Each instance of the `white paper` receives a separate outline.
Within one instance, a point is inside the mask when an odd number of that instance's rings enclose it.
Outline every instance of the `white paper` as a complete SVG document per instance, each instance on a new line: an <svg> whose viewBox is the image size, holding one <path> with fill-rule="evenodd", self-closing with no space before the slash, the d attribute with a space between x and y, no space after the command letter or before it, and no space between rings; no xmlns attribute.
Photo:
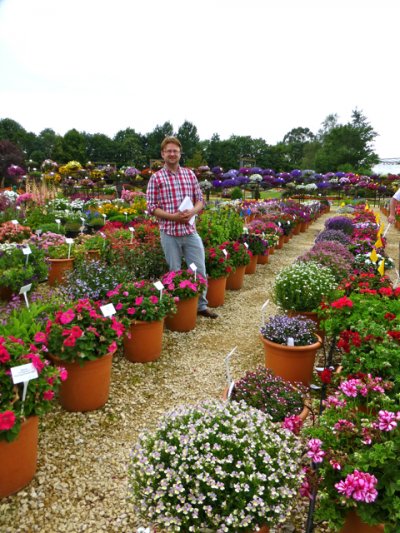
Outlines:
<svg viewBox="0 0 400 533"><path fill-rule="evenodd" d="M65 241L67 244L72 245L74 243L74 239L72 238L66 238Z"/></svg>
<svg viewBox="0 0 400 533"><path fill-rule="evenodd" d="M22 250L24 255L28 255L32 253L32 251L29 245L26 245Z"/></svg>
<svg viewBox="0 0 400 533"><path fill-rule="evenodd" d="M193 209L194 206L191 199L187 196L185 196L185 197L177 210L182 211ZM189 220L189 224L193 225L194 224L196 215L192 215L194 216Z"/></svg>
<svg viewBox="0 0 400 533"><path fill-rule="evenodd" d="M158 282L154 282L153 284L157 290L163 290L164 288L164 286L162 282L160 281L156 281Z"/></svg>
<svg viewBox="0 0 400 533"><path fill-rule="evenodd" d="M10 369L11 370L12 380L14 384L16 384L38 378L38 374L36 369L32 363L28 363L26 364L17 366Z"/></svg>
<svg viewBox="0 0 400 533"><path fill-rule="evenodd" d="M111 303L109 304L107 304L100 307L100 309L104 317L111 317L112 315L116 314L116 310L113 304Z"/></svg>

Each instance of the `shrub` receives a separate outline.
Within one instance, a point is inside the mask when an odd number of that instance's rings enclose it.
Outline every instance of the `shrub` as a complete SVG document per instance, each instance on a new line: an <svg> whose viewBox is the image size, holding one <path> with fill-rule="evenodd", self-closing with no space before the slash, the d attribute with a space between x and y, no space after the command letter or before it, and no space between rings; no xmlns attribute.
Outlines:
<svg viewBox="0 0 400 533"><path fill-rule="evenodd" d="M315 242L328 241L336 241L348 247L351 243L350 237L346 235L343 231L339 230L329 230L327 229L320 232L316 237Z"/></svg>

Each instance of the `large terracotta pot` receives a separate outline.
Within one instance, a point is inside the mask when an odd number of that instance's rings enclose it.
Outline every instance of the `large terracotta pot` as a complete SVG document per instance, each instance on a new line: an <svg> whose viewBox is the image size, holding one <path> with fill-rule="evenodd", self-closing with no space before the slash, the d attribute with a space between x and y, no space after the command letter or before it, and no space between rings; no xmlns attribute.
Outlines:
<svg viewBox="0 0 400 533"><path fill-rule="evenodd" d="M269 255L273 255L275 251L275 247L273 246L268 249Z"/></svg>
<svg viewBox="0 0 400 533"><path fill-rule="evenodd" d="M20 432L14 441L10 442L0 440L0 499L17 492L30 483L36 473L37 463L38 441L38 428L39 418L36 416L31 416L22 423Z"/></svg>
<svg viewBox="0 0 400 533"><path fill-rule="evenodd" d="M268 264L269 260L269 250L271 249L268 249L267 253L264 255L258 255L257 258L257 264L263 265Z"/></svg>
<svg viewBox="0 0 400 533"><path fill-rule="evenodd" d="M225 293L227 277L222 277L216 279L208 278L207 298L208 302L208 306L212 308L218 307L223 305L225 300Z"/></svg>
<svg viewBox="0 0 400 533"><path fill-rule="evenodd" d="M320 336L315 344L305 346L288 346L270 342L261 335L260 336L264 346L265 358L265 366L273 371L273 373L291 382L301 382L308 387L312 380L314 365L317 351L323 345Z"/></svg>
<svg viewBox="0 0 400 533"><path fill-rule="evenodd" d="M59 392L59 401L61 405L66 411L75 412L83 412L95 410L101 408L108 401L111 376L112 360L113 353L109 353L104 356L92 361L85 361L82 365L77 362L66 362L53 355L48 356L57 366L66 368L69 377L61 384Z"/></svg>
<svg viewBox="0 0 400 533"><path fill-rule="evenodd" d="M236 268L236 270L231 272L228 277L226 283L226 289L229 290L238 290L242 288L244 282L244 278L246 266L244 265Z"/></svg>
<svg viewBox="0 0 400 533"><path fill-rule="evenodd" d="M197 312L199 296L197 296L185 300L181 300L177 302L177 314L167 316L165 320L165 324L168 329L172 331L183 332L187 332L192 330L195 328L197 319Z"/></svg>
<svg viewBox="0 0 400 533"><path fill-rule="evenodd" d="M303 220L300 224L300 232L304 233L307 229L307 223L304 221Z"/></svg>
<svg viewBox="0 0 400 533"><path fill-rule="evenodd" d="M245 273L245 274L250 275L255 274L257 265L258 257L258 255L253 255L250 260L250 262L247 266L246 264Z"/></svg>
<svg viewBox="0 0 400 533"><path fill-rule="evenodd" d="M384 525L370 526L361 521L361 520L355 511L351 511L347 514L345 523L343 527L340 531L340 533L383 533L384 529Z"/></svg>
<svg viewBox="0 0 400 533"><path fill-rule="evenodd" d="M283 237L283 241L284 243L288 243L289 241L289 235L284 235Z"/></svg>
<svg viewBox="0 0 400 533"><path fill-rule="evenodd" d="M48 277L48 283L51 287L57 284L63 284L66 272L74 268L74 264L75 258L65 259L49 259L50 265Z"/></svg>
<svg viewBox="0 0 400 533"><path fill-rule="evenodd" d="M293 228L293 235L299 235L300 233L300 225L298 222Z"/></svg>
<svg viewBox="0 0 400 533"><path fill-rule="evenodd" d="M129 329L130 339L126 333L123 341L124 351L124 355L130 362L145 363L155 361L160 357L162 350L162 340L164 324L164 319L162 320L149 322L132 320Z"/></svg>
<svg viewBox="0 0 400 533"><path fill-rule="evenodd" d="M283 235L279 237L279 240L277 244L276 243L276 248L278 249L282 249L283 247L284 241L284 237Z"/></svg>

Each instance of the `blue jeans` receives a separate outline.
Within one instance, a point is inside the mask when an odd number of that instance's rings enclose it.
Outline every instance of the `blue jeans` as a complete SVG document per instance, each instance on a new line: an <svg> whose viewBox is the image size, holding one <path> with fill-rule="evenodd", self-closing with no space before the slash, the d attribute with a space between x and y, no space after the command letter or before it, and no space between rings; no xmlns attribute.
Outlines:
<svg viewBox="0 0 400 533"><path fill-rule="evenodd" d="M200 236L196 233L179 237L169 235L161 231L160 236L161 243L170 271L176 271L181 269L182 257L184 257L187 266L193 263L197 266L197 272L201 274L205 279L207 278L205 264L205 255L203 243ZM205 310L208 302L206 298L207 289L199 296L198 310Z"/></svg>

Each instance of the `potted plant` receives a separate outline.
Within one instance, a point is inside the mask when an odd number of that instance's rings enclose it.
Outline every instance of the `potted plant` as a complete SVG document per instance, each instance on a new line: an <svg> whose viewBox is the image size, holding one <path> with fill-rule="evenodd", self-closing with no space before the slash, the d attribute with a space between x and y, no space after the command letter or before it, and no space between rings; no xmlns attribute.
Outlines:
<svg viewBox="0 0 400 533"><path fill-rule="evenodd" d="M47 259L50 265L48 276L48 284L52 286L63 283L65 278L65 273L74 268L74 262L78 253L78 251L75 245L70 245L64 242L64 244L49 246L46 251Z"/></svg>
<svg viewBox="0 0 400 533"><path fill-rule="evenodd" d="M286 424L296 428L297 433L300 429L302 424L308 413L308 409L304 404L304 400L307 392L302 383L293 384L285 380L279 376L274 375L270 369L259 365L254 371L249 371L234 383L229 399L233 401L242 401L251 406L264 412L269 414L274 422L284 422L287 418Z"/></svg>
<svg viewBox="0 0 400 533"><path fill-rule="evenodd" d="M317 495L316 519L327 522L330 530L345 533L378 532L395 532L399 530L400 487L398 481L400 472L397 459L400 448L400 433L398 422L400 406L398 400L390 400L385 393L386 384L379 378L365 375L360 378L351 378L341 382L338 390L325 400L325 409L313 427L305 431L308 442L307 458L314 463L314 469L306 466L307 476L303 483L301 492L305 496L310 496L314 489Z"/></svg>
<svg viewBox="0 0 400 533"><path fill-rule="evenodd" d="M53 399L62 380L66 380L67 372L62 368L54 368L46 359L42 348L35 347L33 341L41 343L43 335L38 332L30 338L18 338L13 335L18 333L16 328L3 326L0 342L0 498L16 492L28 484L35 475L36 469L38 446L38 417L45 414L51 408ZM27 382L25 399L23 398L24 386L22 382L14 384L10 369L32 363L38 377ZM31 304L31 312L25 311L26 318L32 320L35 316L35 305Z"/></svg>
<svg viewBox="0 0 400 533"><path fill-rule="evenodd" d="M30 237L31 233L31 228L20 224L15 224L11 221L7 221L0 224L0 243L20 243L24 240Z"/></svg>
<svg viewBox="0 0 400 533"><path fill-rule="evenodd" d="M184 332L189 331L195 328L197 317L197 310L199 295L207 288L207 282L201 274L195 272L189 268L185 270L172 271L168 272L162 276L161 281L166 289L174 298L177 305L177 311L175 315L168 315L165 320L166 327L173 331L177 331Z"/></svg>
<svg viewBox="0 0 400 533"><path fill-rule="evenodd" d="M31 251L30 255L25 255L21 245L8 245L0 244L0 299L3 295L7 299L7 292L9 297L13 294L18 293L21 287L31 283L34 289L39 282L46 279L47 271L47 266L44 259L44 252L37 247L33 245L29 247Z"/></svg>
<svg viewBox="0 0 400 533"><path fill-rule="evenodd" d="M252 255L250 262L246 267L245 274L254 274L256 270L256 266L258 262L258 257L263 256L268 255L268 242L260 235L249 233L242 235L238 240L242 243L246 243Z"/></svg>
<svg viewBox="0 0 400 533"><path fill-rule="evenodd" d="M279 376L293 383L301 382L308 387L311 382L316 354L318 350L322 345L321 339L316 333L316 325L314 321L300 317L291 317L284 315L276 315L269 318L260 331L265 353L265 365L272 370L274 374Z"/></svg>
<svg viewBox="0 0 400 533"><path fill-rule="evenodd" d="M225 297L226 280L232 269L229 259L229 255L223 244L216 246L210 246L205 249L205 263L208 280L207 297L209 307L218 307L223 305Z"/></svg>
<svg viewBox="0 0 400 533"><path fill-rule="evenodd" d="M238 241L228 241L223 243L224 246L229 254L232 270L227 279L226 288L229 290L239 290L243 286L245 270L251 259L252 255L251 251L242 243Z"/></svg>
<svg viewBox="0 0 400 533"><path fill-rule="evenodd" d="M293 433L272 422L269 416L243 402L205 402L197 405L179 408L163 417L155 431L141 434L132 454L129 472L132 499L136 512L146 522L169 532L188 531L225 531L250 532L262 527L263 532L283 521L295 503L297 488L302 477L299 467L299 460L302 453L299 441Z"/></svg>
<svg viewBox="0 0 400 533"><path fill-rule="evenodd" d="M82 240L82 244L85 254L88 258L92 260L96 260L101 259L102 255L106 254L109 246L107 239L103 236L99 234L95 234L90 236L86 236Z"/></svg>
<svg viewBox="0 0 400 533"><path fill-rule="evenodd" d="M334 296L337 285L335 277L330 268L322 266L314 261L309 261L305 262L295 262L281 270L276 276L273 288L273 298L275 303L288 314L293 315L299 315L314 320L319 328L319 319L317 313L319 306L323 300L329 302ZM320 328L317 333L321 336Z"/></svg>
<svg viewBox="0 0 400 533"><path fill-rule="evenodd" d="M166 291L160 292L150 281L142 280L141 281L121 283L107 293L108 300L113 303L117 312L117 316L126 320L128 328L123 341L125 358L133 362L150 362L158 359L162 351L162 339L165 317L176 312L175 298Z"/></svg>
<svg viewBox="0 0 400 533"><path fill-rule="evenodd" d="M111 372L112 356L122 342L125 329L124 325L113 317L105 317L101 314L99 302L94 302L88 299L82 299L74 303L62 306L54 313L50 315L45 327L45 336L42 341L47 347L50 359L58 366L67 368L69 376L68 380L61 385L59 399L61 404L67 411L87 411L97 409L103 406L108 398Z"/></svg>

